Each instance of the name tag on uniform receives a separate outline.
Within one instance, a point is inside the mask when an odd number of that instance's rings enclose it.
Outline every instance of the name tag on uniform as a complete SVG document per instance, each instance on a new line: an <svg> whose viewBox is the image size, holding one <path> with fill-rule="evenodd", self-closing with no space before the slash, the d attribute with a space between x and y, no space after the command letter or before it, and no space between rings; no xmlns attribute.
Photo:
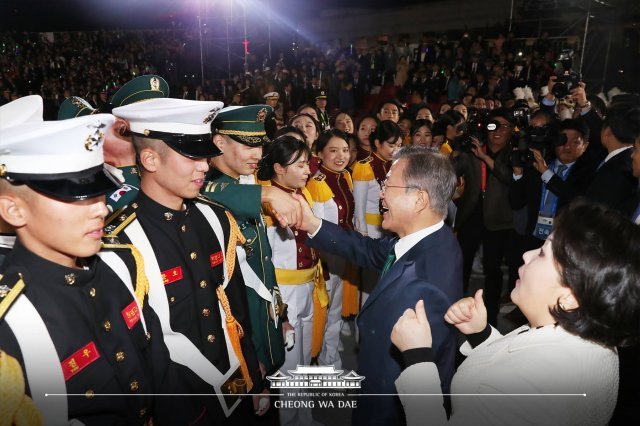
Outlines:
<svg viewBox="0 0 640 426"><path fill-rule="evenodd" d="M534 236L539 239L546 240L552 231L554 218L541 215L539 215L534 232Z"/></svg>
<svg viewBox="0 0 640 426"><path fill-rule="evenodd" d="M220 251L216 253L210 255L210 263L211 267L215 267L219 265L223 262L223 258L222 251Z"/></svg>
<svg viewBox="0 0 640 426"><path fill-rule="evenodd" d="M181 280L183 277L183 273L182 268L179 266L167 270L162 272L162 277L164 285L170 284L177 281Z"/></svg>
<svg viewBox="0 0 640 426"><path fill-rule="evenodd" d="M61 364L65 381L66 381L81 371L100 357L100 356L94 343L90 342L62 362Z"/></svg>
<svg viewBox="0 0 640 426"><path fill-rule="evenodd" d="M138 306L135 300L122 310L121 313L128 328L131 329L140 319L140 314Z"/></svg>

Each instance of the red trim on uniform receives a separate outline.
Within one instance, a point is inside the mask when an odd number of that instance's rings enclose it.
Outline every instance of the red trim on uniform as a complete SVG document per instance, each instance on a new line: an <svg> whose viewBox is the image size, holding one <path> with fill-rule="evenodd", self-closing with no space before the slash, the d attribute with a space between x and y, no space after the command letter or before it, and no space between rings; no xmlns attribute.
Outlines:
<svg viewBox="0 0 640 426"><path fill-rule="evenodd" d="M67 358L61 364L65 381L67 381L100 357L100 356L94 342L90 342Z"/></svg>

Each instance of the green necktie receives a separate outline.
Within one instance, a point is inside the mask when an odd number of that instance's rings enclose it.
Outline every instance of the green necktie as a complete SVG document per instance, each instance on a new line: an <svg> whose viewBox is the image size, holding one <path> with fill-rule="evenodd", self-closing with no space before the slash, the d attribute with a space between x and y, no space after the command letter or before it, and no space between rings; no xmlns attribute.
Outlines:
<svg viewBox="0 0 640 426"><path fill-rule="evenodd" d="M395 248L394 250L395 244L390 251L387 257L381 273L381 277L384 276L394 263L396 259Z"/></svg>

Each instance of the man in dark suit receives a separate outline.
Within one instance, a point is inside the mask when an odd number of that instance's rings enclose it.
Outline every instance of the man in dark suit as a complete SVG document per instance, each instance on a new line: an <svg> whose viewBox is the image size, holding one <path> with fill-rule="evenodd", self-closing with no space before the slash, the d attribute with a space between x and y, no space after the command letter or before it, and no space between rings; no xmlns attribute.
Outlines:
<svg viewBox="0 0 640 426"><path fill-rule="evenodd" d="M621 103L610 107L607 111L604 119L601 134L602 145L607 149L608 154L604 160L598 167L597 172L586 193L586 197L617 209L627 215L632 215L634 207L632 203L638 187L638 178L633 176L631 156L633 145L640 136L640 105Z"/></svg>
<svg viewBox="0 0 640 426"><path fill-rule="evenodd" d="M445 226L443 221L456 184L455 172L448 159L442 155L414 147L404 147L397 155L381 191L382 205L384 209L382 227L400 237L386 237L378 240L362 236L358 233L345 231L333 224L315 217L307 205L302 202L305 212L301 229L310 233L309 245L341 256L365 268L381 271L381 278L362 308L357 319L360 335L360 348L358 358L358 373L366 377L362 384L362 394L395 394L394 383L401 370L401 358L389 339L393 326L398 317L420 299L424 299L428 310L439 321L433 326L436 357L443 392L448 394L453 373L456 348L456 331L444 322L443 315L451 304L462 296L461 253L451 229ZM404 420L400 403L397 397L364 396L358 399L358 405L353 414L352 423L356 425L391 425L402 424Z"/></svg>
<svg viewBox="0 0 640 426"><path fill-rule="evenodd" d="M527 207L527 219L523 243L522 252L540 247L546 239L551 228L553 219L561 208L566 205L574 198L584 194L594 175L596 165L583 155L586 151L589 143L589 127L581 120L569 119L561 122L558 127L562 144L554 147L555 158L548 165L540 151L532 149L535 159L532 167L513 167L513 177L510 184L509 193L510 205L515 210Z"/></svg>

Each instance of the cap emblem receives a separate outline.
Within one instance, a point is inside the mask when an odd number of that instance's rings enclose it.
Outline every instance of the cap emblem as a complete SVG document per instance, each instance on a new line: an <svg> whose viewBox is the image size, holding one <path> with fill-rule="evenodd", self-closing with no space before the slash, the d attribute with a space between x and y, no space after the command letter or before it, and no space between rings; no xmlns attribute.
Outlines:
<svg viewBox="0 0 640 426"><path fill-rule="evenodd" d="M160 82L158 78L154 77L153 76L150 80L150 84L151 90L156 91L160 91Z"/></svg>
<svg viewBox="0 0 640 426"><path fill-rule="evenodd" d="M266 108L263 108L259 110L256 116L256 121L259 122L265 122L266 117L268 113Z"/></svg>
<svg viewBox="0 0 640 426"><path fill-rule="evenodd" d="M85 104L84 106L80 99L74 96L75 97L71 97L70 100L73 105L78 108L85 108Z"/></svg>
<svg viewBox="0 0 640 426"><path fill-rule="evenodd" d="M210 110L209 114L204 118L203 123L203 124L207 124L211 122L217 115L221 108L217 107L211 110Z"/></svg>
<svg viewBox="0 0 640 426"><path fill-rule="evenodd" d="M105 124L101 123L93 125L89 125L88 128L93 129L93 132L89 135L87 137L84 145L86 150L91 151L99 147L104 139L104 133L100 130L105 127Z"/></svg>

